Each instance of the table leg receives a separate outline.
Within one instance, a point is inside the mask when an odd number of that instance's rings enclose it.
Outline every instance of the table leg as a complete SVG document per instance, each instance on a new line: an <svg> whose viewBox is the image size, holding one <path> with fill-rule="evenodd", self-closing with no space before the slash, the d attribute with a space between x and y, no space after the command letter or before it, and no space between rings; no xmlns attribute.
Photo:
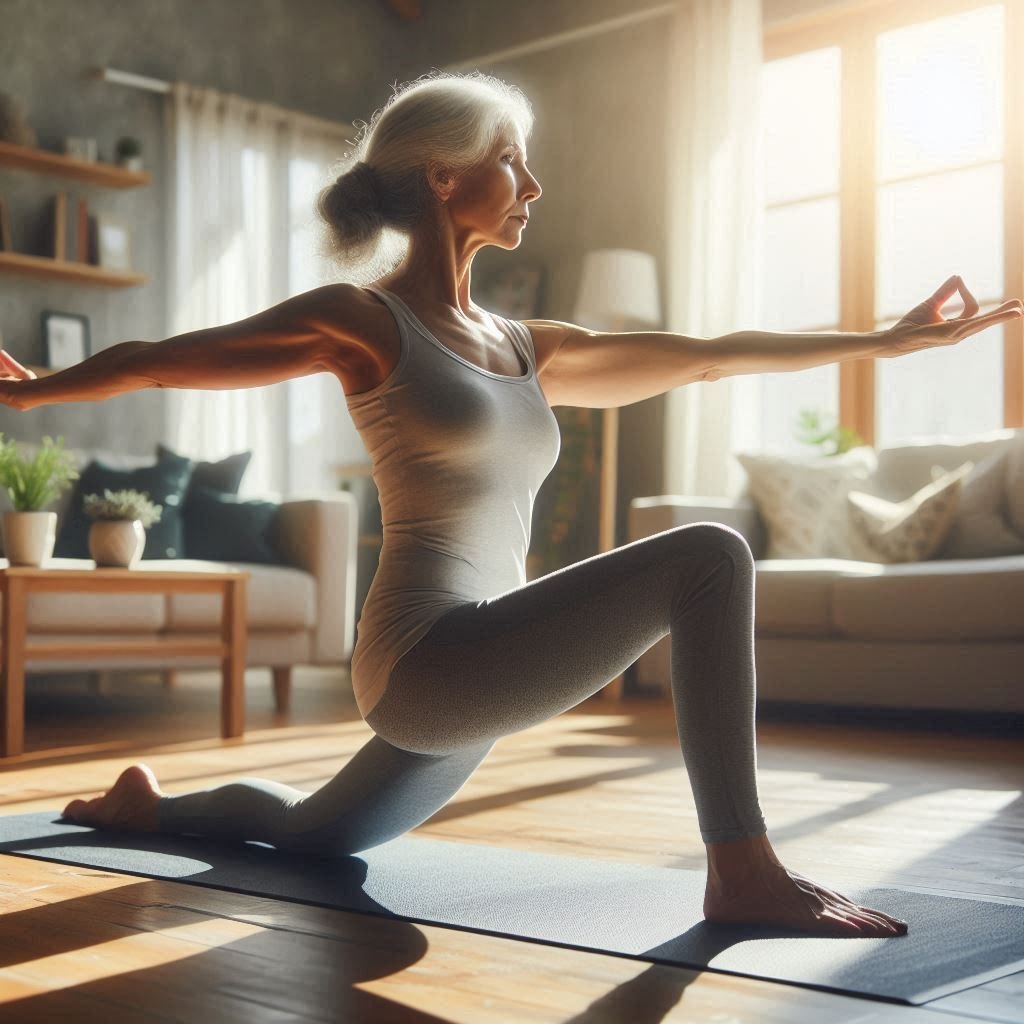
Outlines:
<svg viewBox="0 0 1024 1024"><path fill-rule="evenodd" d="M245 580L226 580L223 596L221 637L227 651L222 663L222 738L241 736L244 731L245 699L244 684L244 674L246 658L246 601Z"/></svg>
<svg viewBox="0 0 1024 1024"><path fill-rule="evenodd" d="M23 580L6 576L4 582L2 616L0 620L0 641L2 645L2 700L0 706L2 717L0 724L0 756L6 757L23 754L24 718L24 681L25 611L25 585Z"/></svg>

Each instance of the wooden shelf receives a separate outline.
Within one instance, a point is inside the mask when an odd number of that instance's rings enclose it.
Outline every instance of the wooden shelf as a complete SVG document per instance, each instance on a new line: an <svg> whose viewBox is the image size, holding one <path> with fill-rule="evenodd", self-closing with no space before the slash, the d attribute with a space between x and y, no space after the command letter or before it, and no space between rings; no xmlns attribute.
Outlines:
<svg viewBox="0 0 1024 1024"><path fill-rule="evenodd" d="M97 161L85 161L69 156L33 147L28 147L6 142L0 142L0 166L9 166L81 181L104 187L127 188L150 185L153 177L147 172L132 171L116 165Z"/></svg>
<svg viewBox="0 0 1024 1024"><path fill-rule="evenodd" d="M2 251L0 255L0 271L85 284L112 287L126 287L144 284L148 281L145 275L121 271L114 271L96 265L20 253Z"/></svg>

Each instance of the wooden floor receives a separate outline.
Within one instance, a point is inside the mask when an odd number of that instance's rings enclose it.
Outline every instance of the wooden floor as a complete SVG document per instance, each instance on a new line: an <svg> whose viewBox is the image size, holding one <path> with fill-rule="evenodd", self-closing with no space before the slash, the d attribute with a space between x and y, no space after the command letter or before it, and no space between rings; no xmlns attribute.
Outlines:
<svg viewBox="0 0 1024 1024"><path fill-rule="evenodd" d="M33 1021L195 1021L548 1022L762 1022L861 1024L1024 1020L1024 973L916 1009L725 974L641 963L635 960L210 890L192 886L7 855L0 857L0 1020L14 1024ZM939 729L832 714L819 721L787 722L764 710L758 713L760 795L773 845L786 865L835 888L896 883L1024 901L1024 777L1020 734ZM3 813L60 810L72 797L97 795L129 764L141 760L153 767L166 792L177 793L255 774L312 790L328 780L371 734L357 714L344 670L296 670L291 712L275 714L268 672L247 673L247 734L240 740L220 740L216 674L180 673L174 690L164 690L157 675L119 675L106 694L91 694L79 679L29 677L25 755L0 769ZM599 697L544 725L502 740L455 799L416 833L449 840L704 871L706 861L669 701L634 696L618 706Z"/></svg>

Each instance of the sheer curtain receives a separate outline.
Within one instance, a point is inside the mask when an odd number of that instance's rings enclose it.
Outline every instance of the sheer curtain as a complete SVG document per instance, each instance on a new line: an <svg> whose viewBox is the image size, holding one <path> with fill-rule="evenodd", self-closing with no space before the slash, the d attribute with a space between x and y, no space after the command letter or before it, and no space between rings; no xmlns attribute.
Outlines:
<svg viewBox="0 0 1024 1024"><path fill-rule="evenodd" d="M756 0L681 0L669 21L667 124L667 176L666 331L707 338L760 327L761 310L760 255L763 236L762 145L760 135L760 79L763 56L761 3ZM754 376L741 376L687 385L667 393L664 481L666 494L734 497L742 488L746 475L731 454L738 449L761 447L756 436L761 391Z"/></svg>
<svg viewBox="0 0 1024 1024"><path fill-rule="evenodd" d="M168 93L166 128L168 161L167 302L170 336L240 320L326 281L324 268L314 259L315 196L331 164L341 154L353 125L323 122L270 105L177 82ZM250 448L254 454L240 490L243 495L281 495L337 488L332 469L344 449L362 451L346 411L339 381L325 373L262 387L225 390L167 389L166 444L195 459L213 460Z"/></svg>

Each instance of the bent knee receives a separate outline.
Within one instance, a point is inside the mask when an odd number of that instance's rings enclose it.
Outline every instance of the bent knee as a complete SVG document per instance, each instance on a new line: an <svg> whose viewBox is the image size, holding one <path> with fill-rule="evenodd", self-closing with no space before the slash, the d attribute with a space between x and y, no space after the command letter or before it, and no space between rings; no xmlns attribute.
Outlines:
<svg viewBox="0 0 1024 1024"><path fill-rule="evenodd" d="M746 539L739 531L722 523L707 521L677 527L677 531L686 531L687 540L695 543L699 549L707 552L709 556L719 558L723 555L727 556L735 563L746 563L753 566L755 561L752 551Z"/></svg>

